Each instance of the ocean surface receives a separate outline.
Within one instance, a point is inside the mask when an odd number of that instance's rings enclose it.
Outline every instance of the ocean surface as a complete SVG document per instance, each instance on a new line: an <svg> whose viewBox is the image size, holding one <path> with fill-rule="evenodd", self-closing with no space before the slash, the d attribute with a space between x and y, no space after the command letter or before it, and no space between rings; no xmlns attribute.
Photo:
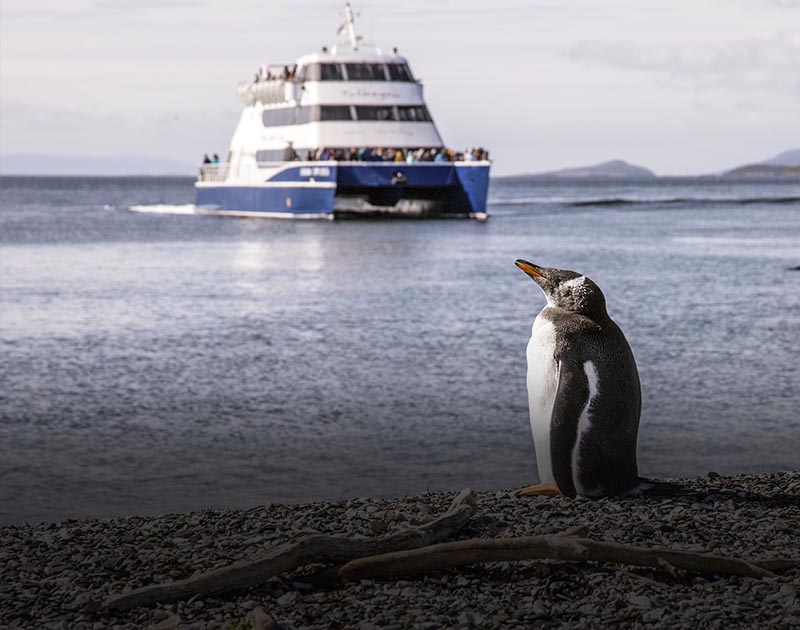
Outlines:
<svg viewBox="0 0 800 630"><path fill-rule="evenodd" d="M302 222L194 216L192 180L179 178L20 178L0 177L0 523L139 514L363 496L387 497L428 490L509 488L537 481L525 390L525 348L534 316L545 304L541 292L513 263L516 258L587 273L604 289L610 313L627 335L637 360L644 389L639 441L640 473L651 476L747 473L800 468L800 272L789 269L800 265L800 183L675 179L646 182L550 182L504 179L491 182L490 221L377 221Z"/></svg>

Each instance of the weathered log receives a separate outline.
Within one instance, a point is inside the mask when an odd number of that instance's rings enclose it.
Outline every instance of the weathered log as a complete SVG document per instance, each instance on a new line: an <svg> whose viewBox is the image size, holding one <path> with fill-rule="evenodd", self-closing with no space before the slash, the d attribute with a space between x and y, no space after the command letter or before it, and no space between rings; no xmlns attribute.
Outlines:
<svg viewBox="0 0 800 630"><path fill-rule="evenodd" d="M176 582L146 586L125 594L111 597L98 607L102 610L127 610L138 607L184 600L196 595L215 596L255 586L278 574L290 572L301 566L319 563L345 563L355 558L385 554L389 552L427 546L447 538L463 527L475 511L475 501L472 492L468 489L463 491L455 498L446 512L426 524L390 535L371 539L349 539L333 536L312 534L303 536L294 541L280 545L246 560L240 561Z"/></svg>
<svg viewBox="0 0 800 630"><path fill-rule="evenodd" d="M364 579L386 579L429 571L484 563L547 559L564 561L601 562L653 568L663 570L667 567L694 572L738 575L761 578L775 574L754 562L731 557L663 549L653 549L624 544L554 534L515 538L476 539L436 544L431 546L352 560L339 569L338 576L341 581L356 581Z"/></svg>

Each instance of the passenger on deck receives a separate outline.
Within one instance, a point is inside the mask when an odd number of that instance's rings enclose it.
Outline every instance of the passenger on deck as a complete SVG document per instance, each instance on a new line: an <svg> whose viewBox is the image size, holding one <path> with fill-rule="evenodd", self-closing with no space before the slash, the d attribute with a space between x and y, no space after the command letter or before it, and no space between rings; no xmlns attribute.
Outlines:
<svg viewBox="0 0 800 630"><path fill-rule="evenodd" d="M211 161L212 161L213 164L219 164L220 161L219 156L217 153L214 153Z"/></svg>
<svg viewBox="0 0 800 630"><path fill-rule="evenodd" d="M405 156L403 150L404 149L397 149L395 152L394 160L396 163L400 163L405 161Z"/></svg>
<svg viewBox="0 0 800 630"><path fill-rule="evenodd" d="M203 164L211 164L211 160L208 155L209 154L204 154L203 160Z"/></svg>
<svg viewBox="0 0 800 630"><path fill-rule="evenodd" d="M355 148L351 148L349 151L348 160L351 161L356 161L359 159L358 154L358 150Z"/></svg>
<svg viewBox="0 0 800 630"><path fill-rule="evenodd" d="M284 151L284 161L294 161L299 160L299 157L293 146L293 142L288 142L287 146Z"/></svg>

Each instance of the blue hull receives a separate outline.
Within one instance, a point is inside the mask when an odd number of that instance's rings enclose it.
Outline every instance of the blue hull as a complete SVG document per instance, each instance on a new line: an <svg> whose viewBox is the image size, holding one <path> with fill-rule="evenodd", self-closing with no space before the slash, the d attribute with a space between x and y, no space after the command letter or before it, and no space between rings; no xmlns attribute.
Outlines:
<svg viewBox="0 0 800 630"><path fill-rule="evenodd" d="M331 218L348 215L431 216L456 216L485 218L490 166L486 163L428 163L288 162L264 181L248 185L198 181L196 185L196 205L201 212L247 216L264 216L306 218Z"/></svg>

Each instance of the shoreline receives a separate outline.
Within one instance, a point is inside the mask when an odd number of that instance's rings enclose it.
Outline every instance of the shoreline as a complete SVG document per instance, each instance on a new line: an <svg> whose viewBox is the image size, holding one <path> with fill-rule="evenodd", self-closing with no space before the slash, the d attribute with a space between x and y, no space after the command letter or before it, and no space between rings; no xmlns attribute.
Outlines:
<svg viewBox="0 0 800 630"><path fill-rule="evenodd" d="M396 580L359 582L335 591L309 590L301 571L225 597L205 598L118 613L86 614L86 605L148 584L169 582L234 562L309 532L368 538L396 532L427 522L446 509L456 492L423 494L386 500L360 498L345 501L267 505L245 510L216 509L164 516L82 520L0 527L0 627L75 628L237 628L418 628L595 627L599 625L670 627L791 627L800 625L800 568L796 567L767 578L705 575L592 563L565 563L538 560L495 563L436 571ZM681 480L711 493L701 498L572 500L561 497L516 498L514 491L476 492L476 513L453 540L557 533L580 525L588 526L590 538L636 545L726 555L747 559L800 557L800 471ZM714 490L790 495L798 500L767 503L712 494Z"/></svg>

